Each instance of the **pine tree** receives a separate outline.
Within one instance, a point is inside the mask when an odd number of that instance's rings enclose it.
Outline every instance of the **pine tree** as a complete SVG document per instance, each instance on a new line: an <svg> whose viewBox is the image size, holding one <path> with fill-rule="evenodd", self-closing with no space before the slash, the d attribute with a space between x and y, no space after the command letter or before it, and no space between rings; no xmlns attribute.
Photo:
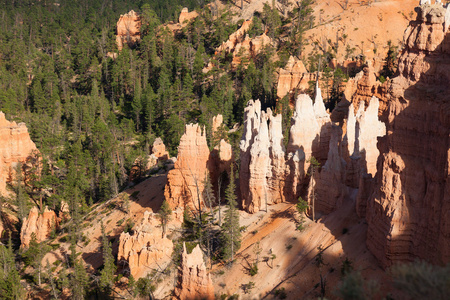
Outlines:
<svg viewBox="0 0 450 300"><path fill-rule="evenodd" d="M86 292L87 286L88 288L89 279L88 275L82 263L79 259L76 259L74 263L74 269L71 277L69 281L71 289L72 289L72 299L77 300L84 300L85 298Z"/></svg>
<svg viewBox="0 0 450 300"><path fill-rule="evenodd" d="M162 230L162 238L164 238L166 234L167 225L171 218L172 211L169 205L166 200L164 200L159 211L158 210L158 215L161 222Z"/></svg>
<svg viewBox="0 0 450 300"><path fill-rule="evenodd" d="M240 235L239 213L237 209L237 204L235 190L236 189L234 181L234 169L232 164L230 174L230 182L225 192L227 202L229 207L225 214L224 222L222 228L223 254L223 259L229 259L234 260L234 255L240 247L240 241L241 233Z"/></svg>
<svg viewBox="0 0 450 300"><path fill-rule="evenodd" d="M105 231L105 228L102 221L101 225L102 241L103 263L103 268L100 273L100 285L105 292L109 294L114 284L114 274L116 270L116 266L114 261L114 257L112 254L112 248Z"/></svg>
<svg viewBox="0 0 450 300"><path fill-rule="evenodd" d="M5 299L18 300L24 298L24 291L21 285L20 281L20 277L15 264L15 259L13 250L12 246L11 237L9 239L8 246L0 245L0 299Z"/></svg>

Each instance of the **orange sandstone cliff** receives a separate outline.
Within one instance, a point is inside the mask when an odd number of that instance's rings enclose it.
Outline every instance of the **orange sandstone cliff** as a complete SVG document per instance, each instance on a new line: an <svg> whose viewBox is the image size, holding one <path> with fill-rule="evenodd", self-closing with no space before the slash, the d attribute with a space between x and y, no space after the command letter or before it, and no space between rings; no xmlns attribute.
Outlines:
<svg viewBox="0 0 450 300"><path fill-rule="evenodd" d="M423 258L435 263L450 263L450 104L449 100L450 64L450 41L448 28L450 17L449 8L445 9L439 3L431 5L427 3L416 8L417 19L411 22L404 35L405 47L399 59L398 70L399 76L390 81L387 108L387 136L383 138L379 144L381 155L378 165L378 174L374 194L368 203L366 217L368 223L367 246L384 266L389 266L398 261L411 261L417 258Z"/></svg>
<svg viewBox="0 0 450 300"><path fill-rule="evenodd" d="M15 169L18 164L25 164L37 149L35 143L31 140L25 123L16 124L16 122L9 122L5 117L4 113L0 111L0 195L7 193L6 186L9 183L13 183L15 179Z"/></svg>

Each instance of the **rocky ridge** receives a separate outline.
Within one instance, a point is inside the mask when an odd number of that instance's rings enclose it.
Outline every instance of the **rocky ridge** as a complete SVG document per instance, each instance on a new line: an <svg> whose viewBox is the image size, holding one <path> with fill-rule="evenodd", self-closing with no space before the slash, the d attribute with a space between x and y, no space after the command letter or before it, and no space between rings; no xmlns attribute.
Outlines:
<svg viewBox="0 0 450 300"><path fill-rule="evenodd" d="M207 173L211 169L210 152L207 143L205 129L196 124L189 124L185 126L185 132L181 138L178 150L178 157L173 170L169 171L167 178L168 182L165 188L165 198L173 210L178 207L184 208L188 206L198 211L199 205L203 207L203 197L204 183Z"/></svg>

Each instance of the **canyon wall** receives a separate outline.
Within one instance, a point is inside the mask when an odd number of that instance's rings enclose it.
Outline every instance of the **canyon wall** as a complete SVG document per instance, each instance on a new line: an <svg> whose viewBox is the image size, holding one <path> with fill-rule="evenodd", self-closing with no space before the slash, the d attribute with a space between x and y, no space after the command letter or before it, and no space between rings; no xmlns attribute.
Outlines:
<svg viewBox="0 0 450 300"><path fill-rule="evenodd" d="M450 259L450 141L450 103L448 99L450 91L450 40L448 32L449 8L445 9L441 4L425 4L416 8L417 19L411 22L404 36L405 47L400 56L398 64L398 76L389 82L387 109L387 136L381 139L379 145L381 156L378 162L379 173L375 185L375 192L368 203L366 214L368 225L367 244L369 249L380 261L386 267L398 261L411 261L417 258L425 259L434 263L448 263Z"/></svg>
<svg viewBox="0 0 450 300"><path fill-rule="evenodd" d="M14 183L15 177L15 169L18 164L25 164L34 154L34 152L38 153L35 143L31 140L25 123L16 124L16 122L9 122L5 117L4 113L0 111L0 195L4 195L8 192L6 188L7 184Z"/></svg>

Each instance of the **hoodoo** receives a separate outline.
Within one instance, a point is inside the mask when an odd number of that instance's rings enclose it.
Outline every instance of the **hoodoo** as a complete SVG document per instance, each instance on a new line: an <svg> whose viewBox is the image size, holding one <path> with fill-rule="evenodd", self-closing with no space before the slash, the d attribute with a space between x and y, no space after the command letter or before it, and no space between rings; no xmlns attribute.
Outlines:
<svg viewBox="0 0 450 300"><path fill-rule="evenodd" d="M381 156L379 161L375 192L368 203L366 219L368 223L367 246L384 266L389 266L398 261L411 261L419 257L435 263L448 263L450 259L450 151L450 108L448 99L450 76L450 43L446 18L446 9L439 3L431 5L427 3L416 8L417 16L405 32L405 47L400 56L398 66L399 76L390 81L387 108L387 136L381 139L379 146Z"/></svg>

